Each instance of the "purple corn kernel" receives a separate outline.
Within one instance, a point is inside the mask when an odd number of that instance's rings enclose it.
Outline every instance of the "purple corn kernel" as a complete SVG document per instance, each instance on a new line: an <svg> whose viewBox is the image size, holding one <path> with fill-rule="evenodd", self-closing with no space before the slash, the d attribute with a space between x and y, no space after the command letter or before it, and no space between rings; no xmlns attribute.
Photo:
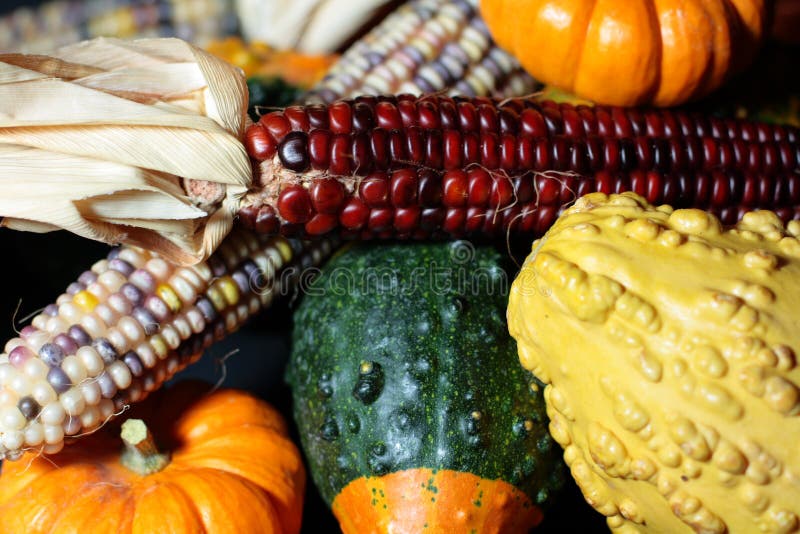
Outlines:
<svg viewBox="0 0 800 534"><path fill-rule="evenodd" d="M138 355L135 351L128 351L123 357L123 361L127 366L134 377L141 377L144 373L144 367Z"/></svg>
<svg viewBox="0 0 800 534"><path fill-rule="evenodd" d="M73 325L68 329L67 333L70 338L76 342L79 347L90 345L92 341L91 337L82 327L77 325Z"/></svg>
<svg viewBox="0 0 800 534"><path fill-rule="evenodd" d="M144 300L144 293L137 287L130 283L124 283L120 289L120 293L134 306L140 306Z"/></svg>
<svg viewBox="0 0 800 534"><path fill-rule="evenodd" d="M132 316L140 323L144 330L146 335L150 336L158 332L160 325L153 315L146 309L140 306L133 309Z"/></svg>
<svg viewBox="0 0 800 534"><path fill-rule="evenodd" d="M60 394L66 392L72 385L71 381L64 371L59 367L52 367L47 375L47 380L56 393Z"/></svg>
<svg viewBox="0 0 800 534"><path fill-rule="evenodd" d="M135 269L131 264L124 260L117 258L110 260L108 265L109 269L112 269L119 272L126 277L129 277Z"/></svg>
<svg viewBox="0 0 800 534"><path fill-rule="evenodd" d="M104 338L98 338L92 342L92 345L106 365L114 362L119 356L116 350L110 342Z"/></svg>
<svg viewBox="0 0 800 534"><path fill-rule="evenodd" d="M52 343L46 343L39 349L39 356L46 364L52 367L60 366L65 356L63 349L58 344Z"/></svg>
<svg viewBox="0 0 800 534"><path fill-rule="evenodd" d="M77 343L73 339L68 336L64 334L58 334L52 341L61 348L66 355L76 354L75 353L79 348Z"/></svg>
<svg viewBox="0 0 800 534"><path fill-rule="evenodd" d="M35 355L31 350L24 346L20 345L11 350L8 355L9 357L9 361L14 367L18 368L22 368L25 363L30 359L34 357Z"/></svg>

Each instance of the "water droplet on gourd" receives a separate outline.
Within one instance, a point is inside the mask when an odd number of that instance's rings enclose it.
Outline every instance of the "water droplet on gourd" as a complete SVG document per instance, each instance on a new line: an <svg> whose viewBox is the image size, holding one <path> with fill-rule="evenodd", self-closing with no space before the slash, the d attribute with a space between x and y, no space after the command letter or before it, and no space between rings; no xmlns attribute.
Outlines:
<svg viewBox="0 0 800 534"><path fill-rule="evenodd" d="M353 396L361 402L368 405L374 402L380 395L384 386L384 373L381 365L376 362L362 361L359 367L359 375L352 391Z"/></svg>
<svg viewBox="0 0 800 534"><path fill-rule="evenodd" d="M332 416L327 416L320 428L320 437L325 440L331 442L336 440L339 436L339 429L338 425L336 421Z"/></svg>

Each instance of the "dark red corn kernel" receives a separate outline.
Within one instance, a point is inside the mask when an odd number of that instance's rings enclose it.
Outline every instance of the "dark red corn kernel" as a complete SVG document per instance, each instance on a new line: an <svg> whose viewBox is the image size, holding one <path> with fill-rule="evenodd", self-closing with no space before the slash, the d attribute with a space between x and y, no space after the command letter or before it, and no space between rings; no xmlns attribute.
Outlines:
<svg viewBox="0 0 800 534"><path fill-rule="evenodd" d="M694 115L689 119L694 121L695 129L693 133L699 137L705 137L710 136L710 126L708 122L705 117L700 116L696 114L692 114Z"/></svg>
<svg viewBox="0 0 800 534"><path fill-rule="evenodd" d="M396 166L408 161L408 157L406 145L406 139L402 130L391 130L389 133L389 156L391 163Z"/></svg>
<svg viewBox="0 0 800 534"><path fill-rule="evenodd" d="M774 201L774 194L776 187L776 179L770 176L760 175L756 178L757 196L755 202L763 206L773 206L777 204Z"/></svg>
<svg viewBox="0 0 800 534"><path fill-rule="evenodd" d="M500 139L499 148L499 167L507 171L511 171L516 170L517 166L516 158L517 154L516 150L517 145L515 136L509 133L504 133Z"/></svg>
<svg viewBox="0 0 800 534"><path fill-rule="evenodd" d="M390 164L389 153L389 135L387 131L382 128L374 128L369 135L369 144L373 167L377 170L384 170L388 169Z"/></svg>
<svg viewBox="0 0 800 534"><path fill-rule="evenodd" d="M380 98L376 95L360 95L354 98L354 102L358 104L363 104L367 106L371 109L374 109Z"/></svg>
<svg viewBox="0 0 800 534"><path fill-rule="evenodd" d="M370 145L370 139L368 133L364 132L359 132L352 137L351 144L351 156L354 173L364 175L372 170L372 157Z"/></svg>
<svg viewBox="0 0 800 534"><path fill-rule="evenodd" d="M418 201L421 206L427 208L434 208L440 206L442 202L442 180L441 176L438 172L427 169L420 169L418 172L419 185L418 192Z"/></svg>
<svg viewBox="0 0 800 534"><path fill-rule="evenodd" d="M744 177L742 200L742 204L746 206L757 206L759 199L759 185L755 176L749 174Z"/></svg>
<svg viewBox="0 0 800 534"><path fill-rule="evenodd" d="M542 138L536 140L534 147L534 170L541 171L552 170L552 154L550 148L550 144L547 139L540 139Z"/></svg>
<svg viewBox="0 0 800 534"><path fill-rule="evenodd" d="M477 107L477 109L480 131L483 132L488 132L497 133L499 129L499 122L497 110L494 105L486 104L482 104Z"/></svg>
<svg viewBox="0 0 800 534"><path fill-rule="evenodd" d="M328 130L319 129L311 131L308 138L308 145L309 157L312 168L319 170L328 170L330 163L330 147L332 136Z"/></svg>
<svg viewBox="0 0 800 534"><path fill-rule="evenodd" d="M466 167L480 162L481 152L481 140L479 134L476 132L462 132L462 165Z"/></svg>
<svg viewBox="0 0 800 534"><path fill-rule="evenodd" d="M304 229L307 235L316 236L323 235L335 229L338 223L338 218L336 214L322 213L318 213L311 218L304 226Z"/></svg>
<svg viewBox="0 0 800 534"><path fill-rule="evenodd" d="M634 169L636 166L636 152L633 140L625 138L619 140L620 154L620 170L627 171Z"/></svg>
<svg viewBox="0 0 800 534"><path fill-rule="evenodd" d="M238 213L239 223L244 227L249 230L255 230L255 221L259 208L254 205L250 205L241 208Z"/></svg>
<svg viewBox="0 0 800 534"><path fill-rule="evenodd" d="M448 207L461 207L467 205L468 181L467 175L464 171L458 170L453 171L448 171L444 174L443 183L443 204Z"/></svg>
<svg viewBox="0 0 800 534"><path fill-rule="evenodd" d="M486 206L489 202L492 189L493 179L486 170L479 168L473 168L468 171L466 175L468 183L467 200L467 205L473 207L481 207Z"/></svg>
<svg viewBox="0 0 800 534"><path fill-rule="evenodd" d="M498 142L498 138L497 134L491 131L482 131L480 135L480 164L490 169L495 169L499 168L500 162Z"/></svg>
<svg viewBox="0 0 800 534"><path fill-rule="evenodd" d="M290 106L284 109L284 115L288 120L293 131L302 131L307 132L310 128L310 124L309 117L304 107L298 106Z"/></svg>
<svg viewBox="0 0 800 534"><path fill-rule="evenodd" d="M635 136L631 122L624 108L612 107L610 111L611 116L614 123L614 135L621 138L630 138Z"/></svg>
<svg viewBox="0 0 800 534"><path fill-rule="evenodd" d="M538 138L547 136L547 127L543 116L538 110L529 108L523 111L520 115L521 131L521 135L531 137Z"/></svg>
<svg viewBox="0 0 800 534"><path fill-rule="evenodd" d="M772 142L768 142L761 146L762 154L762 169L765 174L774 174L780 167L780 158L777 144Z"/></svg>
<svg viewBox="0 0 800 534"><path fill-rule="evenodd" d="M333 135L330 147L330 159L329 170L332 175L347 176L352 173L352 166L351 139L349 135L343 134Z"/></svg>
<svg viewBox="0 0 800 534"><path fill-rule="evenodd" d="M459 126L459 118L457 109L455 103L447 101L443 101L439 103L440 123L442 129L457 129Z"/></svg>
<svg viewBox="0 0 800 534"><path fill-rule="evenodd" d="M648 171L646 177L646 188L644 196L651 204L657 204L662 202L663 182L662 174L654 171Z"/></svg>
<svg viewBox="0 0 800 534"><path fill-rule="evenodd" d="M346 193L343 184L338 180L334 178L318 178L313 181L309 190L311 199L316 213L336 214L345 200Z"/></svg>
<svg viewBox="0 0 800 534"><path fill-rule="evenodd" d="M310 105L305 108L308 116L309 126L310 129L323 129L327 130L329 127L328 111L326 106L320 105Z"/></svg>
<svg viewBox="0 0 800 534"><path fill-rule="evenodd" d="M499 133L502 135L517 135L519 130L519 114L511 109L507 108L499 108L498 115Z"/></svg>
<svg viewBox="0 0 800 534"><path fill-rule="evenodd" d="M372 173L362 180L359 187L359 195L362 201L368 206L372 208L388 207L389 203L389 180L385 173Z"/></svg>
<svg viewBox="0 0 800 534"><path fill-rule="evenodd" d="M404 208L399 208L395 211L394 218L394 228L399 232L409 232L415 229L419 226L421 212L419 207L415 206Z"/></svg>
<svg viewBox="0 0 800 534"><path fill-rule="evenodd" d="M491 209L486 212L483 221L483 226L481 230L485 236L495 236L500 234L502 228L503 216L502 211Z"/></svg>
<svg viewBox="0 0 800 534"><path fill-rule="evenodd" d="M380 102L376 104L375 109L376 122L378 127L388 130L399 129L403 128L403 122L398 109L395 104L388 102Z"/></svg>
<svg viewBox="0 0 800 534"><path fill-rule="evenodd" d="M278 233L280 222L274 210L271 206L262 206L258 211L255 219L254 230L259 233L271 234Z"/></svg>
<svg viewBox="0 0 800 534"><path fill-rule="evenodd" d="M457 106L459 117L460 130L463 132L477 132L480 126L478 113L476 108L471 102L459 102Z"/></svg>
<svg viewBox="0 0 800 534"><path fill-rule="evenodd" d="M525 136L521 136L516 139L517 164L519 169L533 169L535 162L534 145L534 141L532 138Z"/></svg>
<svg viewBox="0 0 800 534"><path fill-rule="evenodd" d="M551 154L552 168L553 170L564 171L569 168L569 161L570 157L569 152L569 144L567 140L563 135L553 136L550 143L551 145L552 156Z"/></svg>
<svg viewBox="0 0 800 534"><path fill-rule="evenodd" d="M601 171L595 174L595 178L594 191L601 192L607 194L611 194L613 191L614 178L609 172L605 171ZM582 195L586 193L579 193L579 196L584 196Z"/></svg>
<svg viewBox="0 0 800 534"><path fill-rule="evenodd" d="M392 208L379 208L371 210L368 220L368 228L374 232L380 232L389 229L392 224L394 214Z"/></svg>
<svg viewBox="0 0 800 534"><path fill-rule="evenodd" d="M554 223L558 215L558 208L555 206L543 206L538 209L537 213L538 217L535 225L537 234L541 235Z"/></svg>
<svg viewBox="0 0 800 534"><path fill-rule="evenodd" d="M724 121L716 117L712 117L709 121L711 136L715 138L725 139L728 138L728 129Z"/></svg>
<svg viewBox="0 0 800 534"><path fill-rule="evenodd" d="M613 192L619 194L628 191L634 190L631 184L632 180L632 174L636 172L642 172L634 170L628 175L625 174L617 175L615 179Z"/></svg>
<svg viewBox="0 0 800 534"><path fill-rule="evenodd" d="M267 130L275 141L279 143L291 130L291 126L289 122L285 117L282 112L276 111L263 116L259 119L259 123Z"/></svg>
<svg viewBox="0 0 800 534"><path fill-rule="evenodd" d="M762 145L754 143L749 143L746 147L745 155L746 159L745 165L737 166L737 168L742 169L746 166L746 169L752 172L760 172L762 169Z"/></svg>
<svg viewBox="0 0 800 534"><path fill-rule="evenodd" d="M580 141L570 142L572 141L567 141L569 162L568 170L584 175L589 172L589 161L587 153L586 144Z"/></svg>
<svg viewBox="0 0 800 534"><path fill-rule="evenodd" d="M308 154L308 136L305 132L293 131L288 133L278 145L278 154L281 162L284 167L295 172L303 172L309 167L310 161Z"/></svg>
<svg viewBox="0 0 800 534"><path fill-rule="evenodd" d="M540 174L535 177L535 192L534 201L541 205L545 205L554 204L559 197L560 193L560 188L559 177L544 175Z"/></svg>
<svg viewBox="0 0 800 534"><path fill-rule="evenodd" d="M312 203L307 191L302 186L296 185L290 185L280 192L277 204L278 211L281 217L289 223L298 224L302 224L306 222L311 218L312 212Z"/></svg>
<svg viewBox="0 0 800 534"><path fill-rule="evenodd" d="M597 136L591 135L586 138L584 142L584 148L587 166L589 170L594 171L602 169L604 165L604 156L603 158L604 145L603 140Z"/></svg>
<svg viewBox="0 0 800 534"><path fill-rule="evenodd" d="M427 135L425 151L425 165L430 168L441 168L443 163L443 147L442 134L440 130L426 130Z"/></svg>
<svg viewBox="0 0 800 534"><path fill-rule="evenodd" d="M422 209L419 219L419 223L420 229L426 232L431 232L439 230L442 226L445 219L445 212L444 208L438 207L436 208L428 208Z"/></svg>
<svg viewBox="0 0 800 534"><path fill-rule="evenodd" d="M407 163L419 165L425 163L426 147L426 132L417 126L413 126L406 129L405 135L406 139Z"/></svg>
<svg viewBox="0 0 800 534"><path fill-rule="evenodd" d="M373 128L375 122L373 110L371 106L363 102L358 102L354 104L352 117L353 123L353 130L357 132L362 131L367 131Z"/></svg>
<svg viewBox="0 0 800 534"><path fill-rule="evenodd" d="M390 201L391 205L397 208L414 205L417 201L417 194L418 184L417 175L415 171L411 169L399 169L392 173L390 185Z"/></svg>
<svg viewBox="0 0 800 534"><path fill-rule="evenodd" d="M561 112L564 123L564 135L571 137L582 137L586 135L583 126L583 121L578 112L575 108L563 108Z"/></svg>
<svg viewBox="0 0 800 534"><path fill-rule="evenodd" d="M615 134L615 125L608 107L602 106L603 107L598 106L595 111L597 120L597 134L602 137L613 137Z"/></svg>
<svg viewBox="0 0 800 534"><path fill-rule="evenodd" d="M564 133L563 132L563 122L559 108L549 108L543 108L542 113L547 127L548 135L552 136Z"/></svg>
<svg viewBox="0 0 800 534"><path fill-rule="evenodd" d="M515 193L515 203L524 204L530 202L534 197L534 175L530 171L513 178L513 189Z"/></svg>
<svg viewBox="0 0 800 534"><path fill-rule="evenodd" d="M756 141L758 138L758 133L756 127L753 123L747 122L741 122L740 125L741 134L740 134L739 138L745 141Z"/></svg>
<svg viewBox="0 0 800 534"><path fill-rule="evenodd" d="M469 233L475 233L480 231L483 227L485 216L485 209L478 207L472 206L467 208L464 226L464 230Z"/></svg>
<svg viewBox="0 0 800 534"><path fill-rule="evenodd" d="M343 101L337 101L328 106L328 111L329 129L334 134L349 134L352 129L352 109L350 103Z"/></svg>
<svg viewBox="0 0 800 534"><path fill-rule="evenodd" d="M716 170L711 173L712 178L711 201L711 206L722 207L727 205L731 197L730 184L727 176L719 170Z"/></svg>
<svg viewBox="0 0 800 534"><path fill-rule="evenodd" d="M429 100L422 100L417 104L417 109L419 120L419 127L426 129L439 129L441 126L440 116L436 104Z"/></svg>
<svg viewBox="0 0 800 534"><path fill-rule="evenodd" d="M584 105L579 105L575 108L578 113L582 122L582 127L585 135L597 135L598 131L598 123L594 111L591 107Z"/></svg>
<svg viewBox="0 0 800 534"><path fill-rule="evenodd" d="M647 191L647 177L644 170L637 169L633 169L628 175L631 181L630 190L637 194L637 195L644 196Z"/></svg>
<svg viewBox="0 0 800 534"><path fill-rule="evenodd" d="M731 141L727 140L721 140L717 142L719 146L719 168L729 168L735 165L736 158L734 148Z"/></svg>
<svg viewBox="0 0 800 534"><path fill-rule="evenodd" d="M407 128L418 126L419 122L419 118L417 110L416 102L411 100L403 100L398 102L397 107L404 127Z"/></svg>
<svg viewBox="0 0 800 534"><path fill-rule="evenodd" d="M261 124L254 124L246 129L244 144L248 155L258 161L263 161L272 158L275 154L277 148L277 144L273 138Z"/></svg>
<svg viewBox="0 0 800 534"><path fill-rule="evenodd" d="M583 177L578 177L570 175L559 176L558 180L560 187L559 201L563 205L572 202L577 198L576 191L580 183L588 183L592 181ZM534 197L535 200L538 197Z"/></svg>
<svg viewBox="0 0 800 534"><path fill-rule="evenodd" d="M519 230L521 219L522 206L519 204L515 204L501 211L502 218L501 225L501 232L517 233Z"/></svg>
<svg viewBox="0 0 800 534"><path fill-rule="evenodd" d="M655 110L651 110L645 113L646 131L646 135L650 137L656 137L658 138L666 136L665 131L665 125L663 120L659 111Z"/></svg>
<svg viewBox="0 0 800 534"><path fill-rule="evenodd" d="M448 129L443 131L443 137L442 141L443 147L443 166L444 170L456 169L462 167L462 140L461 133L456 130Z"/></svg>
<svg viewBox="0 0 800 534"><path fill-rule="evenodd" d="M636 137L633 142L635 148L637 163L637 167L640 169L648 169L653 167L654 159L652 148L649 138L643 137Z"/></svg>
<svg viewBox="0 0 800 534"><path fill-rule="evenodd" d="M637 137L646 135L646 129L647 131L646 120L640 109L634 108L627 108L627 116L631 124L632 136Z"/></svg>
<svg viewBox="0 0 800 534"><path fill-rule="evenodd" d="M357 198L352 198L347 203L338 216L341 224L345 229L356 230L363 228L369 218L370 212L369 208L360 200Z"/></svg>
<svg viewBox="0 0 800 534"><path fill-rule="evenodd" d="M619 170L621 166L621 157L620 153L621 151L618 139L608 138L604 138L603 155L604 165L600 168L595 170L605 170L609 172L615 172Z"/></svg>
<svg viewBox="0 0 800 534"><path fill-rule="evenodd" d="M461 234L464 230L467 210L463 208L449 208L446 212L444 220L442 224L443 229L450 234Z"/></svg>
<svg viewBox="0 0 800 534"><path fill-rule="evenodd" d="M494 208L503 209L509 206L514 201L514 193L511 178L497 176L492 182L489 199L489 205Z"/></svg>

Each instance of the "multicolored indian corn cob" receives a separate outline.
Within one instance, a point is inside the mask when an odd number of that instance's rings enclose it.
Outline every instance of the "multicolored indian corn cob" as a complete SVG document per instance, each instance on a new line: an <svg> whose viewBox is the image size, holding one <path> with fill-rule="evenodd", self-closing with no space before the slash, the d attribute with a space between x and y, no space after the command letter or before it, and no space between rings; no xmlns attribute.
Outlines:
<svg viewBox="0 0 800 534"><path fill-rule="evenodd" d="M469 96L492 95L504 97L529 94L536 90L537 84L520 66L514 58L495 46L483 21L478 13L477 0L413 0L403 5L393 12L365 36L350 47L319 84L304 97L304 101L310 103L329 103L339 99L363 94L434 93L442 91Z"/></svg>
<svg viewBox="0 0 800 534"><path fill-rule="evenodd" d="M63 447L65 438L94 430L130 403L136 402L188 364L198 359L206 347L237 329L250 317L269 305L275 296L293 288L304 268L320 263L337 244L331 239L310 244L238 230L233 232L208 261L189 267L178 267L147 251L131 247L119 247L82 274L54 303L48 306L6 344L0 359L0 459L17 460L26 449L54 454Z"/></svg>
<svg viewBox="0 0 800 534"><path fill-rule="evenodd" d="M281 231L287 235L320 235L337 230L344 236L366 239L376 237L424 238L433 236L498 235L508 231L536 235L543 233L566 205L585 193L635 191L652 203L668 203L676 207L700 207L717 213L725 223L735 222L743 211L767 207L786 220L800 217L800 132L797 128L710 117L678 111L579 106L539 101L533 98L505 99L402 95L396 96L364 96L327 105L296 106L266 114L247 130L245 145L258 168L257 187L246 197L239 217L245 226L267 233Z"/></svg>

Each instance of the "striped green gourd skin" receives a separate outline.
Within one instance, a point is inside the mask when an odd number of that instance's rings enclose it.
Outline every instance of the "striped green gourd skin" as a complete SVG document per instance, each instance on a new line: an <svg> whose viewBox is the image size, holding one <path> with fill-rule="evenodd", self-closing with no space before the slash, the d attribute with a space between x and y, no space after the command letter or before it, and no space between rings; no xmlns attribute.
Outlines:
<svg viewBox="0 0 800 534"><path fill-rule="evenodd" d="M295 418L316 485L329 504L345 485L360 476L379 476L406 469L425 467L472 473L486 479L503 479L526 493L534 504L543 505L562 485L566 476L558 448L549 435L541 384L518 364L515 344L506 331L505 311L509 283L500 254L490 247L473 249L464 242L428 244L361 245L339 251L322 271L322 275L311 284L295 314L292 352L287 377L293 389Z"/></svg>

